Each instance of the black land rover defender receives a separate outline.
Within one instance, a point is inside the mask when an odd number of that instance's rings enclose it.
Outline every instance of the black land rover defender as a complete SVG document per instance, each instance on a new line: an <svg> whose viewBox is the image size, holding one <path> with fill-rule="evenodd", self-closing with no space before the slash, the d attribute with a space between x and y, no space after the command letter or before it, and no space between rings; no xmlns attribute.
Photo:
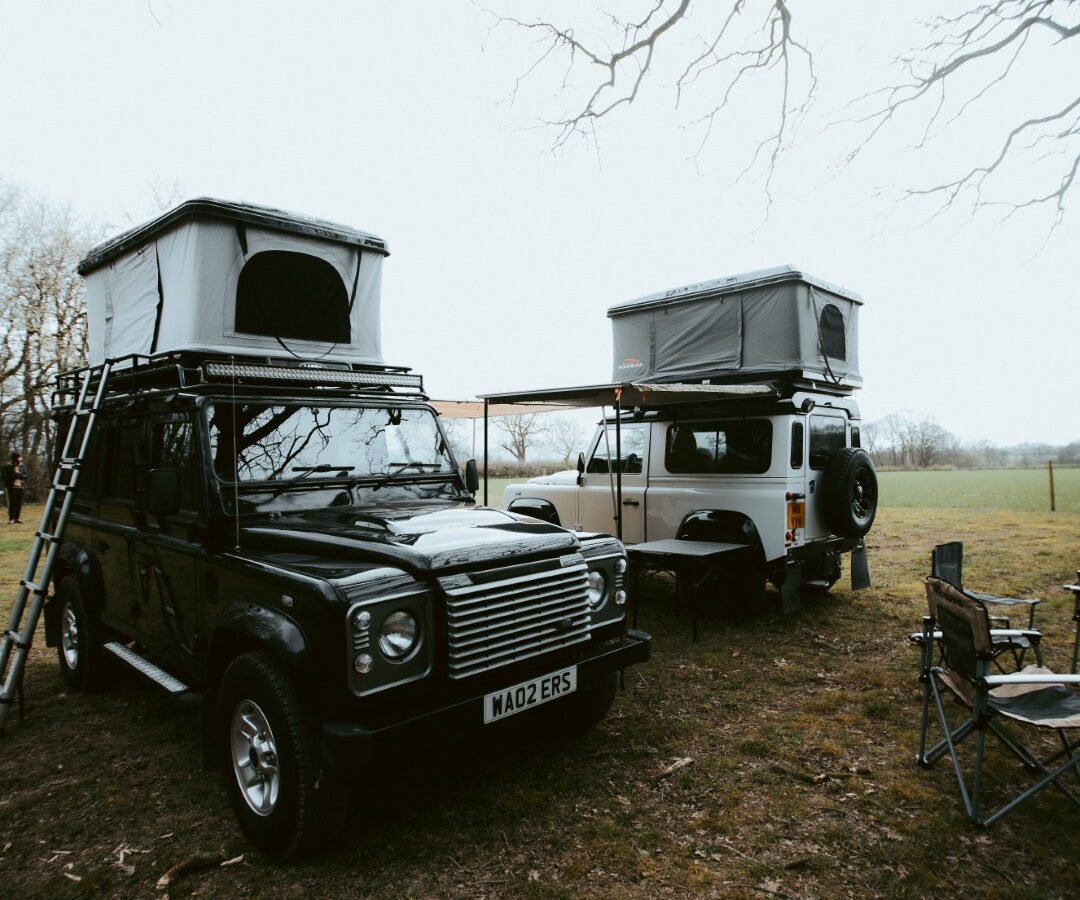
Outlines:
<svg viewBox="0 0 1080 900"><path fill-rule="evenodd" d="M576 534L534 519L476 505L476 463L461 474L418 376L404 369L206 354L171 353L125 360L109 376L79 479L46 613L47 639L70 686L87 690L102 687L110 662L125 660L172 692L202 691L204 759L223 766L230 800L243 831L257 847L279 858L310 851L343 808L343 784L394 747L469 729L498 730L511 715L543 719L547 730L578 732L603 718L614 698L616 670L648 659L649 636L626 628L626 557L621 543L603 534ZM101 368L60 377L57 396L59 428L86 420L72 414L80 377L101 378Z"/></svg>

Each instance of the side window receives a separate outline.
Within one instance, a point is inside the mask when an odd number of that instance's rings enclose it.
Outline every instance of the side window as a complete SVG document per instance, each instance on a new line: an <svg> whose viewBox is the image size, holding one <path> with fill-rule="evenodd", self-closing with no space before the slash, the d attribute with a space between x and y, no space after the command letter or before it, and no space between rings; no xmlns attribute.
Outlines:
<svg viewBox="0 0 1080 900"><path fill-rule="evenodd" d="M839 417L812 415L810 421L809 462L812 469L819 470L824 469L830 454L835 451L844 448L846 439L845 421Z"/></svg>
<svg viewBox="0 0 1080 900"><path fill-rule="evenodd" d="M752 419L707 423L675 423L668 428L665 457L665 466L670 473L709 473L758 474L766 472L771 465L772 447L772 423L763 419Z"/></svg>
<svg viewBox="0 0 1080 900"><path fill-rule="evenodd" d="M198 474L198 457L195 443L193 422L189 419L177 417L164 422L158 421L152 424L150 455L150 467L174 469L179 473L180 505L182 510L199 511L201 507Z"/></svg>
<svg viewBox="0 0 1080 900"><path fill-rule="evenodd" d="M802 469L804 460L804 425L802 421L796 421L792 423L791 434L790 465L792 469Z"/></svg>
<svg viewBox="0 0 1080 900"><path fill-rule="evenodd" d="M111 427L106 436L106 458L101 496L134 503L136 496L137 481L142 476L145 462L142 451L142 425L137 422L122 422Z"/></svg>
<svg viewBox="0 0 1080 900"><path fill-rule="evenodd" d="M856 448L861 448L861 436L860 429L857 425L851 428L850 446Z"/></svg>
<svg viewBox="0 0 1080 900"><path fill-rule="evenodd" d="M621 461L617 467L613 467L611 471L620 470L624 474L641 474L643 470L643 462L645 451L646 427L638 425L621 427ZM606 436L601 432L586 469L587 473L605 473L609 472L608 453L614 459L616 452L616 431L614 427L608 427Z"/></svg>

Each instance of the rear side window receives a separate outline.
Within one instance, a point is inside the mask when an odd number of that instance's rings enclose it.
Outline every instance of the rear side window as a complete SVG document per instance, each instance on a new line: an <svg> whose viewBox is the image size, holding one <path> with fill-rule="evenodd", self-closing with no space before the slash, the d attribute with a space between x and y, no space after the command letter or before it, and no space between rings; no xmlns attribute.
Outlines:
<svg viewBox="0 0 1080 900"><path fill-rule="evenodd" d="M142 450L142 427L140 423L130 422L116 425L110 429L107 437L106 480L103 495L115 499L135 502L137 481L142 476L145 465Z"/></svg>
<svg viewBox="0 0 1080 900"><path fill-rule="evenodd" d="M666 443L665 464L668 471L674 473L704 473L759 474L769 470L772 453L772 426L771 421L760 419L702 423L675 423L668 428Z"/></svg>
<svg viewBox="0 0 1080 900"><path fill-rule="evenodd" d="M845 421L838 417L814 415L810 417L809 463L811 468L817 470L824 469L830 454L846 446L846 430Z"/></svg>
<svg viewBox="0 0 1080 900"><path fill-rule="evenodd" d="M253 255L242 268L237 287L235 325L236 332L281 338L336 343L350 343L349 295L341 276L331 264L317 256L287 251L265 251Z"/></svg>
<svg viewBox="0 0 1080 900"><path fill-rule="evenodd" d="M804 460L804 425L802 421L796 421L792 423L791 434L791 442L790 463L792 469L802 469Z"/></svg>
<svg viewBox="0 0 1080 900"><path fill-rule="evenodd" d="M152 427L150 467L174 469L178 472L180 491L180 505L182 510L198 511L201 505L200 501L198 456L194 441L194 429L191 420L179 418L173 420L155 423Z"/></svg>

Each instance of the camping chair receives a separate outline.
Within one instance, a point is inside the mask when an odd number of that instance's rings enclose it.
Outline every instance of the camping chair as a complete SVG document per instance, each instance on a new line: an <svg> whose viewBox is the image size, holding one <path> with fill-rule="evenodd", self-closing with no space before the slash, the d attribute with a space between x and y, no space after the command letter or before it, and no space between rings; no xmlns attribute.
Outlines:
<svg viewBox="0 0 1080 900"><path fill-rule="evenodd" d="M1041 602L1041 598L1014 598L964 589L962 580L963 558L963 544L960 540L934 546L931 556L931 576L947 582L963 593L985 604L1008 607L1026 605L1028 609L1028 620L1025 633L1010 638L1006 635L1012 630L1010 617L1002 615L990 615L991 623L999 627L992 630L995 652L994 662L998 670L1005 671L1000 660L1006 654L1010 655L1015 669L1022 668L1027 649L1033 649L1038 664L1042 665L1043 661L1037 638L1026 636L1026 631L1034 631L1035 607Z"/></svg>
<svg viewBox="0 0 1080 900"><path fill-rule="evenodd" d="M949 583L962 592L985 604L1008 607L1015 606L1027 606L1029 613L1027 627L1033 630L1036 606L1041 602L1041 598L1015 598L980 592L967 589L963 586L963 543L958 540L934 546L932 551L931 564L931 575ZM1004 620L1008 628L1008 617L996 616L996 620Z"/></svg>
<svg viewBox="0 0 1080 900"><path fill-rule="evenodd" d="M990 633L989 616L984 604L940 579L932 577L925 579L930 614L925 621L924 661L928 664L933 642L930 632L935 627L941 631L944 650L943 664L930 667L929 682L944 737L927 751L927 725L924 707L917 763L929 768L946 755L951 757L967 816L978 825L987 826L1052 783L1080 807L1080 799L1061 779L1071 771L1080 779L1080 745L1070 741L1069 731L1080 730L1080 696L1066 685L1080 685L1080 675L1057 675L1042 666L1029 666L1019 673L991 674L994 648ZM980 815L981 793L986 732L992 732L1027 769L1042 777L988 815ZM1041 761L1006 728L1005 721L1045 731L1056 731L1063 748ZM955 728L948 722L942 696L943 685L968 709L968 717ZM958 744L974 733L976 744L970 788L957 749Z"/></svg>

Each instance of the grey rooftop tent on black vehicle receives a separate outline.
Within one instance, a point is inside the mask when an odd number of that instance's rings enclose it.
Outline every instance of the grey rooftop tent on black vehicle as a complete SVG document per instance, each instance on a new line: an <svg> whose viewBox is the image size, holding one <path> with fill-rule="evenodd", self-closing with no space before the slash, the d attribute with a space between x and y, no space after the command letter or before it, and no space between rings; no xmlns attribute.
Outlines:
<svg viewBox="0 0 1080 900"><path fill-rule="evenodd" d="M715 382L761 381L778 376L794 377L824 385L850 389L862 386L858 363L858 313L862 297L786 265L675 288L609 308L607 315L612 319L614 359L613 382L662 382L708 380Z"/></svg>
<svg viewBox="0 0 1080 900"><path fill-rule="evenodd" d="M163 215L92 249L78 269L86 278L91 365L130 354L150 355L182 350L299 357L307 360L381 365L380 294L382 260L389 253L383 240L350 227L265 207L206 198L189 200Z"/></svg>

